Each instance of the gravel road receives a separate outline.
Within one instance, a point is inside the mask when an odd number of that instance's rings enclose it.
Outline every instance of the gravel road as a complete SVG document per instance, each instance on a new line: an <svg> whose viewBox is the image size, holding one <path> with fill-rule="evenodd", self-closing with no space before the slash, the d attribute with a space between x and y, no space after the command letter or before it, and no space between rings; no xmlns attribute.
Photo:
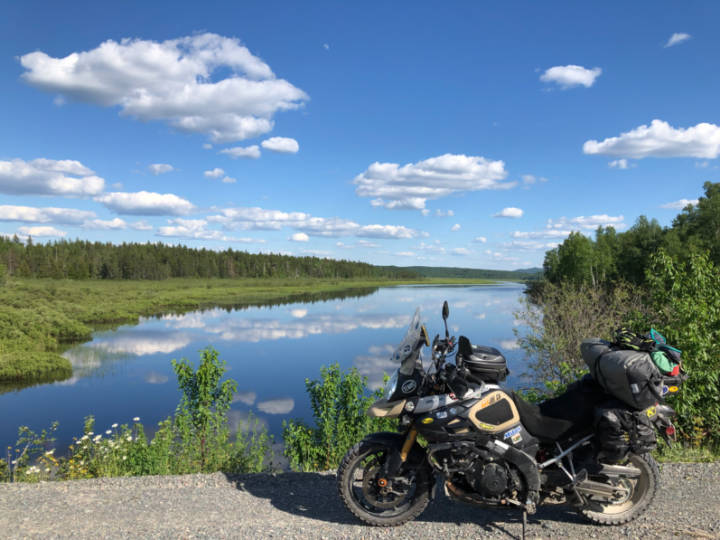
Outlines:
<svg viewBox="0 0 720 540"><path fill-rule="evenodd" d="M521 533L520 514L509 510L489 510L451 502L441 495L417 520L398 528L384 529L362 526L342 505L337 495L334 475L329 473L296 473L247 475L233 478L218 473L209 475L101 479L35 484L0 484L0 537L165 538L360 538L364 539L385 538L518 538ZM632 524L618 527L599 527L586 524L578 514L563 506L540 507L537 514L529 517L528 538L720 538L720 463L708 464L665 464L662 469L663 486L651 509Z"/></svg>

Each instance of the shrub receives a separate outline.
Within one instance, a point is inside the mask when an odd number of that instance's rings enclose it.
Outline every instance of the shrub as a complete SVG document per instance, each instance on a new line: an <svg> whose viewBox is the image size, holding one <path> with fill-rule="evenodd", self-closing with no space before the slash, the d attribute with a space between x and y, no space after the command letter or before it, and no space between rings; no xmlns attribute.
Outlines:
<svg viewBox="0 0 720 540"><path fill-rule="evenodd" d="M524 350L529 360L528 365L531 371L528 375L534 384L542 385L551 393L555 393L588 371L580 355L580 345L584 339L592 337L610 338L614 330L623 325L633 326L633 321L647 318L641 289L625 284L620 284L610 289L568 283L554 284L546 282L537 290L533 301L526 297L524 309L515 313L515 318L525 328L515 330L520 345Z"/></svg>
<svg viewBox="0 0 720 540"><path fill-rule="evenodd" d="M225 363L220 361L215 349L207 348L201 352L201 363L196 369L185 359L173 362L182 396L174 416L160 422L156 433L149 442L139 417L132 418L132 424L114 424L107 429L96 433L95 420L92 416L85 417L82 437L74 439L66 458L55 458L54 450L46 451L53 440L49 437L58 426L55 422L50 430L37 435L24 426L19 429L19 438L14 448L8 448L8 460L0 460L0 479L28 481L48 480L53 478L72 479L114 476L160 475L223 471L230 473L259 472L267 469L266 459L270 452L272 439L264 426L251 416L246 430L238 430L233 441L230 434L227 415L236 383L232 380L221 380L225 372Z"/></svg>
<svg viewBox="0 0 720 540"><path fill-rule="evenodd" d="M316 427L309 426L302 421L294 420L283 423L283 437L285 444L285 455L289 458L291 467L296 470L310 471L315 470L326 470L337 467L348 449L369 433L392 429L396 423L392 420L367 417L365 412L372 403L381 396L381 390L370 395L367 386L367 378L363 376L354 368L344 373L340 369L339 365L335 363L328 367L323 366L320 371L320 380L305 379L306 390L309 394Z"/></svg>
<svg viewBox="0 0 720 540"><path fill-rule="evenodd" d="M707 253L693 254L685 263L673 258L661 250L653 257L646 278L650 288L652 303L659 320L657 327L670 343L683 350L683 363L689 377L678 393L669 402L677 410L680 433L695 446L708 443L717 448L720 444L720 339L720 270L712 263Z"/></svg>

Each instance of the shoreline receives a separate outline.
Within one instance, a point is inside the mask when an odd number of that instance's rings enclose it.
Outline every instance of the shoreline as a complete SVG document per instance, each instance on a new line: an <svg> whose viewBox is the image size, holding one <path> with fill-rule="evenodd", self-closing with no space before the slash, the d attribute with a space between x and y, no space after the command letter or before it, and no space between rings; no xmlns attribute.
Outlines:
<svg viewBox="0 0 720 540"><path fill-rule="evenodd" d="M91 340L93 332L102 329L113 329L124 324L138 324L141 317L154 317L170 313L179 314L216 307L243 308L371 294L381 287L416 285L467 285L495 285L503 282L494 280L455 278L432 278L405 280L315 279L311 278L273 279L172 278L164 281L121 280L81 280L13 279L0 289L0 357L0 393L4 386L30 385L65 380L73 375L70 362L60 355L67 347Z"/></svg>

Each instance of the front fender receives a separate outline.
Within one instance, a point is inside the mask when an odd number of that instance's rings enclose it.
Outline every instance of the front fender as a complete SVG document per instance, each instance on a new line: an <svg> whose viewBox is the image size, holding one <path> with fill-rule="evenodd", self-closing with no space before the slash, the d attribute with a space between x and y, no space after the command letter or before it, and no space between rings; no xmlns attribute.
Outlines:
<svg viewBox="0 0 720 540"><path fill-rule="evenodd" d="M406 463L415 468L422 469L421 477L425 476L427 484L425 484L430 494L431 499L435 499L437 484L434 471L427 461L427 455L424 448L415 442L411 448L407 458ZM400 453L407 437L407 433L382 432L378 432L369 435L364 438L362 443L375 444L379 444L387 447L393 449L395 453L393 461L399 465L400 461Z"/></svg>
<svg viewBox="0 0 720 540"><path fill-rule="evenodd" d="M406 439L406 434L402 433L386 432L377 432L364 437L363 442L372 443L378 443L393 449L399 453L401 450ZM425 449L415 442L409 452L407 462L414 466L419 466L427 463Z"/></svg>

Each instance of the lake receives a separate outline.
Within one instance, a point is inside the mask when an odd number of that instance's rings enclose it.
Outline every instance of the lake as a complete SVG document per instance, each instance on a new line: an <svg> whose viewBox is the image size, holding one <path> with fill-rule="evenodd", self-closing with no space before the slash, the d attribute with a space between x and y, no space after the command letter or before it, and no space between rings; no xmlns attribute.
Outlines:
<svg viewBox="0 0 720 540"><path fill-rule="evenodd" d="M129 423L138 416L150 434L159 421L173 413L180 397L170 359L187 358L197 365L200 350L211 344L228 364L227 376L237 380L238 386L230 414L233 429L242 428L250 412L260 420L279 441L284 418L313 419L305 389L304 378L319 378L319 367L336 362L343 368L354 366L368 378L372 388L382 386L383 373L392 373L397 366L388 360L393 349L400 342L416 306L421 308L430 336L444 332L441 315L442 301L447 300L450 306L449 328L452 335L467 335L473 343L498 347L507 356L511 375L506 383L509 387L521 386L524 354L517 346L513 331L515 324L513 313L519 309L524 285L514 283L478 286L402 286L381 288L364 295L319 301L237 309L214 309L142 319L139 324L95 333L92 341L68 349L64 354L73 364L73 376L67 380L0 394L0 443L6 447L16 440L18 426L27 425L38 432L58 419L57 448L63 451L75 436L81 436L84 416L95 415L97 433L102 433L114 423Z"/></svg>

